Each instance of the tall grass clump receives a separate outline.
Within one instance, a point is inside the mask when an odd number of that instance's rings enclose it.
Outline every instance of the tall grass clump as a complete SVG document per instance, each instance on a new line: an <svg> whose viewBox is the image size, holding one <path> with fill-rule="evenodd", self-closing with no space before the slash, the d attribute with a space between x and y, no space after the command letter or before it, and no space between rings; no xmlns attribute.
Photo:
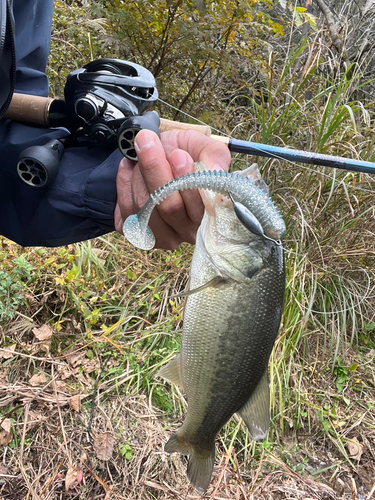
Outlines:
<svg viewBox="0 0 375 500"><path fill-rule="evenodd" d="M366 336L374 320L373 284L375 275L374 268L374 178L370 175L317 167L308 167L275 159L269 160L259 159L261 170L286 221L287 233L284 241L287 277L286 295L282 325L272 358L271 369L271 385L275 438L280 439L285 432L296 433L300 428L309 433L314 426L335 443L342 456L348 458L345 448L345 426L338 431L329 412L333 403L324 391L329 381L337 385L343 365L347 375L345 389L348 394L353 390L359 391L360 376L366 377L360 368L366 348L372 344L371 336ZM232 116L242 121L236 132L240 132L255 141L371 161L374 157L375 147L368 139L371 117L366 101L355 100L363 83L356 68L350 67L343 73L330 80L320 75L319 61L314 56L314 46L307 44L288 55L280 72L276 63L271 67L263 91L250 97L240 97L241 105L236 107L236 98L232 103ZM295 71L296 65L307 52L310 63L305 65L303 71Z"/></svg>

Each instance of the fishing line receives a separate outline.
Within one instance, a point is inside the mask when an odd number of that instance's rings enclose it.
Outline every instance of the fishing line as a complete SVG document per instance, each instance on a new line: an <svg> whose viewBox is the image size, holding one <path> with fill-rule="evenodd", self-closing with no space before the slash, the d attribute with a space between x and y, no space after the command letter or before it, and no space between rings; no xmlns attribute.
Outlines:
<svg viewBox="0 0 375 500"><path fill-rule="evenodd" d="M199 119L176 107L170 104L158 97L158 101L176 111L201 124L201 125L208 126L214 131L229 138L231 137L231 136L222 131L211 126Z"/></svg>
<svg viewBox="0 0 375 500"><path fill-rule="evenodd" d="M346 185L344 180L338 180L331 175L306 166L288 159L281 157L275 152L271 158L277 159L281 161L285 161L292 165L310 172L318 174L323 176L329 179L334 182L337 181L337 185ZM159 97L157 100L168 107L203 125L210 127L214 131L226 137L231 138L231 136L220 130L214 127L209 125L203 121L176 107L163 100ZM352 185L351 188L362 192L369 193L375 192L371 189L367 189L359 187ZM256 145L253 145L253 147L263 154L267 151ZM345 178L347 175L351 175L346 173Z"/></svg>

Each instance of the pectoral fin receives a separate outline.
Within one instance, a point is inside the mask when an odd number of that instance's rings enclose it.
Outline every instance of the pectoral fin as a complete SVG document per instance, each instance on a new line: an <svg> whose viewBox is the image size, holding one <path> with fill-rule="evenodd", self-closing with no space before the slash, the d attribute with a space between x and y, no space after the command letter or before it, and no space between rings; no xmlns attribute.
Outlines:
<svg viewBox="0 0 375 500"><path fill-rule="evenodd" d="M189 290L173 296L170 298L177 298L186 297L194 294L204 290L205 289L212 287L214 287L223 282L227 279L221 276L215 276L213 279L201 286L191 290Z"/></svg>
<svg viewBox="0 0 375 500"><path fill-rule="evenodd" d="M178 354L166 365L159 371L157 375L174 384L182 388L183 387L182 382L181 360L181 356L182 355Z"/></svg>
<svg viewBox="0 0 375 500"><path fill-rule="evenodd" d="M266 436L269 428L270 416L269 408L270 404L269 386L268 379L268 372L267 368L259 383L249 400L241 409L238 413L244 421L254 441L258 441L264 439Z"/></svg>
<svg viewBox="0 0 375 500"><path fill-rule="evenodd" d="M216 267L219 273L222 268L225 273L225 279L228 280L230 279L236 282L241 283L245 283L250 284L252 277L264 267L264 263L262 257L258 256L254 256L248 264L246 271L246 275L240 270L235 267L231 261L227 258L219 254L214 254L210 256L211 263Z"/></svg>

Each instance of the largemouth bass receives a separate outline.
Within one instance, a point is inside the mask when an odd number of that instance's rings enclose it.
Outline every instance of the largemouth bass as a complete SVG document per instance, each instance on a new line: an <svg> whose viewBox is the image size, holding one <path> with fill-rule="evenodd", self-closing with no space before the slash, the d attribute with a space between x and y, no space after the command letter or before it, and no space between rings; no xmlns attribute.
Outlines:
<svg viewBox="0 0 375 500"><path fill-rule="evenodd" d="M137 215L131 216L124 222L124 235L139 248L150 249L154 244L154 237L148 226L148 221L154 207L173 191L202 187L201 195L205 206L205 213L199 230L191 267L190 288L185 308L181 352L158 373L163 378L182 387L187 394L188 410L182 427L170 438L165 447L167 453L178 452L189 456L187 474L190 481L200 493L205 492L210 483L215 457L215 436L234 413L238 413L246 424L254 440L265 439L269 426L268 362L280 324L284 296L285 282L283 250L280 243L285 231L284 221L268 196L248 178L248 170L235 174L208 172L200 161L194 167L200 172L172 181L155 192Z"/></svg>
<svg viewBox="0 0 375 500"><path fill-rule="evenodd" d="M165 451L189 455L187 474L190 481L200 493L205 492L209 485L214 464L216 435L235 412L240 414L254 440L265 439L269 426L269 405L268 362L278 331L282 312L285 284L283 249L276 243L248 231L238 219L231 200L223 195L204 190L201 194L205 207L205 214L198 232L196 245L191 266L190 289L184 312L183 331L181 353L159 372L162 377L181 386L187 394L188 406L187 415L181 428L170 438L165 447ZM262 215L270 223L275 214L271 211ZM282 224L278 219L275 225L281 228Z"/></svg>

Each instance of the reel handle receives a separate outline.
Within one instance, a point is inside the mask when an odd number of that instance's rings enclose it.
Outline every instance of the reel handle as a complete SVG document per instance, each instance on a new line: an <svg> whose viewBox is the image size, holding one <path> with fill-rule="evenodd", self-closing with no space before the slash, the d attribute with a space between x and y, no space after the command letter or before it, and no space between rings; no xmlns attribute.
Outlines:
<svg viewBox="0 0 375 500"><path fill-rule="evenodd" d="M3 118L7 119L28 125L36 126L44 128L55 127L66 127L69 123L69 119L67 107L65 101L61 100L31 95L14 93L11 102Z"/></svg>
<svg viewBox="0 0 375 500"><path fill-rule="evenodd" d="M39 145L27 147L19 156L17 160L17 172L22 181L32 187L41 188L45 187L52 183L57 176L60 160L64 152L64 146L61 141L55 139L42 146Z"/></svg>

